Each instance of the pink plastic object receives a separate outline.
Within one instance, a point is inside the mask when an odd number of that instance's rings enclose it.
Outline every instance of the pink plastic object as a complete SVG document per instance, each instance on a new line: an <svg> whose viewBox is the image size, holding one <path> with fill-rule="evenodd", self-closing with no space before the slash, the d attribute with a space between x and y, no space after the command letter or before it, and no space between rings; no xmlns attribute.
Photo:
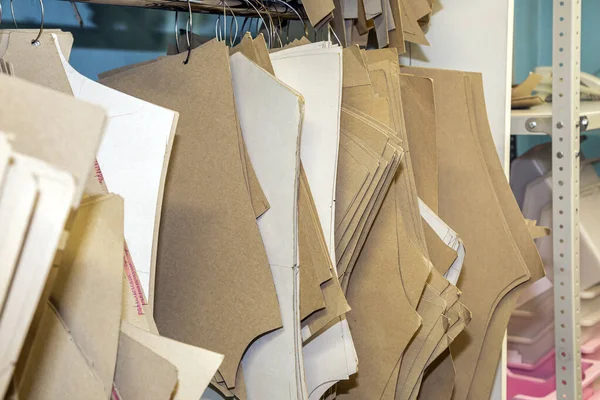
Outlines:
<svg viewBox="0 0 600 400"><path fill-rule="evenodd" d="M531 371L521 371L517 372L509 369L507 372L507 399L514 400L556 400L555 366L554 359L550 357L535 370ZM583 400L591 400L600 393L595 393L594 384L600 377L600 361L587 360L582 360L583 375L582 379L583 395Z"/></svg>
<svg viewBox="0 0 600 400"><path fill-rule="evenodd" d="M535 364L525 363L517 352L509 352L508 357L508 367L512 369L517 369L520 375L523 371L531 371L536 370L546 363L549 359L554 360L555 353L553 349L548 354L544 356L539 360Z"/></svg>
<svg viewBox="0 0 600 400"><path fill-rule="evenodd" d="M597 353L600 352L600 338L595 338L587 342L581 347L582 353L586 355L586 358L589 358L600 361L600 355Z"/></svg>

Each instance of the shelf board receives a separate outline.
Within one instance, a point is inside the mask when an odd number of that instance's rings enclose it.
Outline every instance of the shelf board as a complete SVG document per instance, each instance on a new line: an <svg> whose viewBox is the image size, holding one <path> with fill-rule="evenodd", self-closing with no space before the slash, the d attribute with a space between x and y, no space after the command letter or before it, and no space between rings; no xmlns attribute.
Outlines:
<svg viewBox="0 0 600 400"><path fill-rule="evenodd" d="M541 120L553 117L552 116L552 103L544 103L544 104L524 110L511 110L511 135L541 135L550 134L550 132L546 133L542 132L531 132L526 129L527 122L531 119L537 119ZM582 101L580 108L580 117L586 116L588 119L588 124L587 131L596 129L600 129L600 101Z"/></svg>

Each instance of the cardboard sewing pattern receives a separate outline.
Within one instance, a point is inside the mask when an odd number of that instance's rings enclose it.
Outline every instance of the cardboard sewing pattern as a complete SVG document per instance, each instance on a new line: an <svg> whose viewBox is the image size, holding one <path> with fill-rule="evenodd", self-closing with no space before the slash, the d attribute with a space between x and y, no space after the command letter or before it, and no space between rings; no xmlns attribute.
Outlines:
<svg viewBox="0 0 600 400"><path fill-rule="evenodd" d="M483 89L483 82L480 74L465 74L464 83L467 101L471 114L471 120L475 122L476 129L472 130L476 141L480 146L481 154L485 159L487 168L512 235L524 260L530 275L530 282L534 282L545 276L543 265L536 247L510 188L498 159L487 119ZM478 368L470 389L469 396L474 399L491 392L494 378L491 374L479 374L478 371L486 371L495 367L491 363L500 359L500 348L498 344L502 339L502 332L506 327L511 314L515 308L522 286L508 295L498 307L489 328L486 336L482 353L486 357L480 357Z"/></svg>
<svg viewBox="0 0 600 400"><path fill-rule="evenodd" d="M275 283L283 323L283 327L260 338L249 347L242 360L247 395L249 399L281 398L289 396L300 399L306 397L300 335L298 240L297 202L300 159L300 134L303 124L304 102L301 96L252 62L242 54L234 54L230 60L235 100L241 127L250 158L262 187L272 207L257 220ZM267 100L277 98L277 111ZM264 96L263 100L257 100L257 96Z"/></svg>
<svg viewBox="0 0 600 400"><path fill-rule="evenodd" d="M121 332L118 339L118 355L114 380L114 386L119 399L137 398L152 399L160 399L171 398L178 384L178 371L174 365L142 344L136 341L125 333Z"/></svg>
<svg viewBox="0 0 600 400"><path fill-rule="evenodd" d="M125 200L125 236L130 254L146 295L151 304L153 283L151 277L153 273L156 259L156 250L166 172L178 118L178 113L135 98L102 85L83 76L70 66L61 53L58 41L55 42L70 85L75 97L103 107L107 111L108 120L104 136L97 154L97 159L109 191L121 195Z"/></svg>
<svg viewBox="0 0 600 400"><path fill-rule="evenodd" d="M310 21L311 25L317 28L322 26L326 23L331 19L331 15L334 10L334 4L332 0L308 0L303 3L303 5Z"/></svg>
<svg viewBox="0 0 600 400"><path fill-rule="evenodd" d="M444 263L445 268L437 268L451 284L456 285L458 281L464 260L465 256L465 250L464 243L452 229L424 203L419 199L420 212L423 219L447 248L453 250L456 255L450 263ZM430 245L431 241L428 241L428 247L433 248Z"/></svg>
<svg viewBox="0 0 600 400"><path fill-rule="evenodd" d="M438 154L439 188L439 215L460 235L467 249L462 273L458 285L462 293L461 300L471 310L473 317L465 332L452 343L451 351L456 368L454 399L468 399L471 380L477 364L490 321L500 300L514 288L529 279L529 272L517 246L512 237L491 179L473 136L465 92L463 74L460 72L407 67L402 72L433 78L437 122L436 135ZM495 374L496 366L492 370L485 370L484 374ZM471 177L468 183L463 176Z"/></svg>
<svg viewBox="0 0 600 400"><path fill-rule="evenodd" d="M397 221L394 184L392 184L383 203L351 278L347 293L350 304L354 309L348 313L349 324L354 338L361 369L354 382L346 381L338 383L338 399L359 399L368 397L374 393L383 393L388 378L413 335L420 326L421 320L405 295L398 261L398 243L395 235L389 233L396 231ZM381 309L381 304L388 304L386 309Z"/></svg>
<svg viewBox="0 0 600 400"><path fill-rule="evenodd" d="M13 275L11 284L0 319L0 360L2 373L0 377L0 392L4 395L12 375L46 282L71 206L75 191L75 184L72 176L39 160L15 153L11 168L22 168L35 178L39 192L17 263Z"/></svg>
<svg viewBox="0 0 600 400"><path fill-rule="evenodd" d="M18 387L18 397L22 398L43 400L53 398L102 400L108 398L101 381L90 366L86 357L79 347L55 309L49 303L42 305L43 314L35 340L32 346L24 376Z"/></svg>
<svg viewBox="0 0 600 400"><path fill-rule="evenodd" d="M14 65L19 77L36 84L67 94L72 94L58 53L54 44L55 38L53 38L51 32L41 35L38 46L32 46L31 41L35 38L36 34L34 30L16 30L12 31L0 31L0 57Z"/></svg>
<svg viewBox="0 0 600 400"><path fill-rule="evenodd" d="M134 341L147 348L170 363L176 368L177 376L177 384L173 392L172 399L177 400L196 399L200 397L208 385L223 360L223 356L219 354L200 348L182 343L142 330L124 322L121 326L121 336L125 335Z"/></svg>
<svg viewBox="0 0 600 400"><path fill-rule="evenodd" d="M335 206L334 208L337 157L339 145L339 108L341 101L342 56L340 48L332 48L327 51L317 50L317 52L305 54L300 53L305 46L300 46L270 54L276 77L303 95L306 102L305 117L302 130L301 157L315 203L332 262L335 262L335 249L333 245L333 239Z"/></svg>
<svg viewBox="0 0 600 400"><path fill-rule="evenodd" d="M263 192L247 153L247 148L240 132L240 144L242 147L242 155L244 159L243 165L247 173L247 183L256 217L259 217L270 208L268 200ZM261 61L258 51L259 46L255 44L250 33L248 31L238 45L230 49L230 56L240 52L254 62L260 65Z"/></svg>
<svg viewBox="0 0 600 400"><path fill-rule="evenodd" d="M304 341L315 335L325 328L334 320L340 317L350 310L331 261L323 235L305 173L301 167L299 190L299 222L311 226L303 228L301 224L299 231L300 269L300 289L301 311L303 298L311 288L303 288L306 265L302 263L304 257L310 257L312 265L307 265L315 268L316 281L319 282L318 290L325 307L313 313L303 320L302 336ZM302 246L304 241L309 241L308 252ZM311 217L309 222L306 217L302 218L305 213Z"/></svg>
<svg viewBox="0 0 600 400"><path fill-rule="evenodd" d="M34 211L39 191L34 175L26 169L9 167L9 163L13 163L13 156L5 134L1 134L0 151L0 176L2 189L0 193L0 219L3 223L4 234L0 237L0 258L2 262L0 269L0 311L7 297L21 250L26 237L30 219Z"/></svg>
<svg viewBox="0 0 600 400"><path fill-rule="evenodd" d="M339 143L339 114L341 99L342 75L343 68L341 48L333 47L327 41L282 50L270 55L276 77L302 94L306 102L305 116L302 130L301 153L301 160L306 173L332 263L335 264L335 242L334 237L336 172ZM304 347L304 358L307 387L310 399L317 398L339 379L347 379L349 375L356 371L356 363L353 357L354 352L350 333L345 322L339 321ZM320 373L321 365L326 369L327 373ZM328 358L325 351L331 351Z"/></svg>
<svg viewBox="0 0 600 400"><path fill-rule="evenodd" d="M74 206L78 205L87 179L91 172L95 155L102 139L106 118L105 112L100 108L69 96L19 79L0 75L0 98L5 99L0 110L0 130L13 134L12 146L16 151L45 161L72 174L77 187L72 200ZM33 104L44 104L36 109L36 117L32 119L31 112ZM55 53L57 48L51 43ZM60 69L64 72L60 64Z"/></svg>
<svg viewBox="0 0 600 400"><path fill-rule="evenodd" d="M315 312L326 312L333 305L325 303L325 286L330 286L329 282L332 278L332 266L314 204L306 178L306 175L301 165L300 169L298 203L298 237L300 272L300 315L301 321L305 321L308 316L312 319L316 318Z"/></svg>
<svg viewBox="0 0 600 400"><path fill-rule="evenodd" d="M51 301L80 348L92 364L95 372L108 396L111 390L117 353L119 330L121 320L122 286L123 210L123 199L112 194L86 198L82 203L73 223L68 242L63 255L51 296Z"/></svg>
<svg viewBox="0 0 600 400"><path fill-rule="evenodd" d="M435 212L438 208L438 176L437 163L430 161L437 159L437 152L435 132L436 127L435 106L433 95L433 83L431 79L415 76L400 74L400 86L403 94L402 98L408 141L410 146L416 184L419 197Z"/></svg>
<svg viewBox="0 0 600 400"><path fill-rule="evenodd" d="M233 92L229 67L228 48L221 42L212 41L192 51L190 62L184 66L185 54L160 58L153 63L137 67L103 79L101 83L139 98L179 112L180 116L165 188L157 257L154 315L159 331L167 337L224 354L225 358L219 370L229 387L233 387L240 360L249 343L261 334L281 327L281 318L272 277L264 247L256 222L242 170ZM217 287L219 295L214 295Z"/></svg>

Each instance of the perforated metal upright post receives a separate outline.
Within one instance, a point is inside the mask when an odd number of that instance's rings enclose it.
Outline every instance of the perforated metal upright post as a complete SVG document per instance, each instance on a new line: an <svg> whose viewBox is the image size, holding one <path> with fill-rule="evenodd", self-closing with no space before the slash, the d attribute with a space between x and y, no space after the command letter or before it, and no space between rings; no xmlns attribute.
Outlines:
<svg viewBox="0 0 600 400"><path fill-rule="evenodd" d="M581 377L580 333L579 264L579 135L579 99L581 8L580 0L553 0L553 68L552 125L553 173L552 177L553 191L553 233L555 328L556 376L557 399L582 399Z"/></svg>

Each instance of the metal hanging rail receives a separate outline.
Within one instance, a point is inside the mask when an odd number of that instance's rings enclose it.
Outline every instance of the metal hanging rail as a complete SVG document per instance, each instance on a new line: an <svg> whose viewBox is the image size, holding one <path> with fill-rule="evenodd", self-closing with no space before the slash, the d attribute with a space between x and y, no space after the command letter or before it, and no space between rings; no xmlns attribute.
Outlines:
<svg viewBox="0 0 600 400"><path fill-rule="evenodd" d="M289 20L298 20L298 13L302 19L306 19L306 15L302 6L295 2L274 1L270 2L264 1L260 2L255 0L245 0L239 1L240 5L234 6L228 6L209 4L205 2L197 0L190 0L190 5L193 13L215 14L244 17L257 17L261 15L265 18L269 16L274 19ZM185 0L72 0L75 2L146 8L188 12L188 2Z"/></svg>

